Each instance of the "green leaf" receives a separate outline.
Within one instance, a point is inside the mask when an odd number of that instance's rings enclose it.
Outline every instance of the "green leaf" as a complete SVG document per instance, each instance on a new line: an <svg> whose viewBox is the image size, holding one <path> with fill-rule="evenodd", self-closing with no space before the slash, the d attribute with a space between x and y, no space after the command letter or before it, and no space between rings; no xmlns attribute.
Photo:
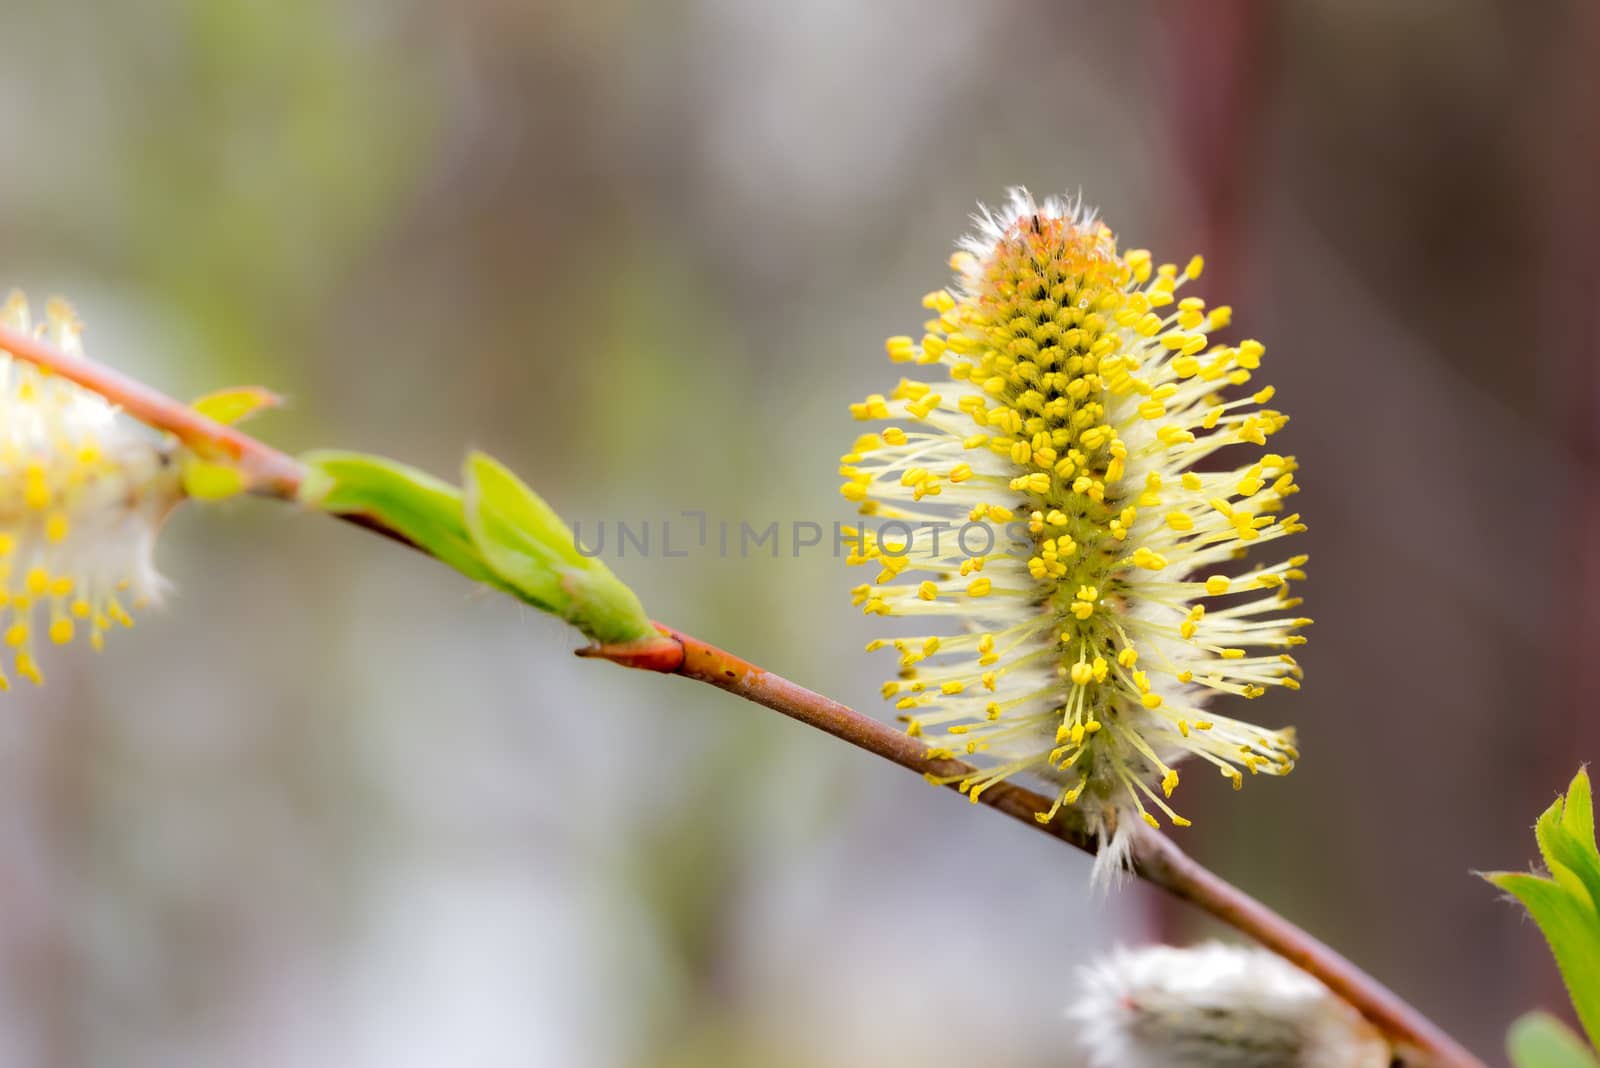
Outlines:
<svg viewBox="0 0 1600 1068"><path fill-rule="evenodd" d="M1592 844L1585 848L1584 842L1563 825L1551 829L1547 836L1546 843L1554 860L1572 877L1570 881L1562 884L1572 893L1587 898L1590 913L1596 912L1595 903L1600 901L1600 858ZM1575 880L1576 885L1570 885L1571 880Z"/></svg>
<svg viewBox="0 0 1600 1068"><path fill-rule="evenodd" d="M1592 791L1587 771L1581 767L1566 793L1541 814L1535 824L1536 842L1551 875L1547 878L1527 873L1488 873L1483 877L1521 902L1544 934L1591 1044L1600 1047L1600 907L1600 853L1596 846Z"/></svg>
<svg viewBox="0 0 1600 1068"><path fill-rule="evenodd" d="M180 476L185 493L192 499L204 501L217 501L231 498L245 491L248 485L244 475L234 464L215 462L191 454L184 457L180 465Z"/></svg>
<svg viewBox="0 0 1600 1068"><path fill-rule="evenodd" d="M506 586L517 592L527 602L567 620L597 642L611 645L660 639L635 594L598 559L579 554L572 531L547 504L508 469L483 453L472 453L466 462L463 481L466 526L481 557Z"/></svg>
<svg viewBox="0 0 1600 1068"><path fill-rule="evenodd" d="M461 493L453 486L416 469L376 456L352 452L318 451L299 458L309 471L299 497L304 504L336 515L374 517L470 578L503 589L507 588L479 553L465 523Z"/></svg>
<svg viewBox="0 0 1600 1068"><path fill-rule="evenodd" d="M246 386L219 390L196 399L190 407L219 423L230 425L240 422L263 410L280 406L282 398L261 386Z"/></svg>
<svg viewBox="0 0 1600 1068"><path fill-rule="evenodd" d="M1507 1036L1507 1048L1514 1068L1600 1068L1600 1062L1579 1037L1553 1016L1542 1012L1535 1012L1524 1015L1514 1022Z"/></svg>
<svg viewBox="0 0 1600 1068"><path fill-rule="evenodd" d="M1590 1043L1600 1048L1600 852L1595 849L1594 793L1590 789L1588 772L1580 766L1568 790L1534 821L1533 833L1550 874L1549 878L1516 871L1495 871L1483 877L1523 904L1549 945Z"/></svg>
<svg viewBox="0 0 1600 1068"><path fill-rule="evenodd" d="M471 454L466 465L464 491L417 470L380 457L360 453L323 451L301 457L308 472L299 496L304 504L334 514L375 519L461 572L564 619L611 652L619 663L655 651L656 644L670 644L649 620L635 595L600 560L583 557L569 528L551 508L509 470L483 454Z"/></svg>
<svg viewBox="0 0 1600 1068"><path fill-rule="evenodd" d="M1535 825L1535 838L1542 858L1552 878L1558 883L1575 892L1581 891L1583 883L1580 877L1559 859L1556 838L1562 833L1565 810L1565 797L1558 797L1537 819Z"/></svg>
<svg viewBox="0 0 1600 1068"><path fill-rule="evenodd" d="M1563 825L1567 830L1585 844L1590 852L1595 852L1596 840L1591 785L1586 768L1580 768L1569 787L1564 806Z"/></svg>
<svg viewBox="0 0 1600 1068"><path fill-rule="evenodd" d="M1586 894L1592 905L1600 904L1600 854L1596 851L1591 789L1586 769L1580 768L1565 797L1559 797L1538 819L1535 826L1536 840L1553 879L1573 892Z"/></svg>
<svg viewBox="0 0 1600 1068"><path fill-rule="evenodd" d="M1592 1043L1600 1041L1600 920L1585 892L1572 890L1552 880L1525 873L1488 873L1486 879L1522 903L1546 937L1575 1008Z"/></svg>

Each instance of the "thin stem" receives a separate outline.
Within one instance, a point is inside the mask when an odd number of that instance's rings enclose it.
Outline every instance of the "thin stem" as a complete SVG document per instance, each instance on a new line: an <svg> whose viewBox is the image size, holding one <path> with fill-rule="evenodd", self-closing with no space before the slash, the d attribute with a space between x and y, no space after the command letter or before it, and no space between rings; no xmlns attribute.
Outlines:
<svg viewBox="0 0 1600 1068"><path fill-rule="evenodd" d="M1482 1062L1410 1004L1330 947L1248 894L1229 883L1184 852L1171 839L1138 824L1131 856L1137 872L1147 881L1196 906L1236 930L1247 933L1259 943L1323 982L1327 987L1357 1009L1394 1043L1405 1064L1430 1064L1443 1068L1484 1068Z"/></svg>
<svg viewBox="0 0 1600 1068"><path fill-rule="evenodd" d="M1485 1068L1478 1060L1406 1002L1323 943L1193 860L1168 838L1137 825L1130 857L1137 875L1251 937L1314 976L1357 1009L1402 1051L1417 1054L1406 1063L1444 1068ZM678 644L677 652L653 644L642 653L640 645L581 648L579 654L706 683L783 714L901 766L951 785L978 769L962 761L935 756L930 748L899 730L688 635L663 627L661 632ZM0 325L0 349L97 393L146 424L170 433L195 449L233 458L257 494L293 501L304 479L304 468L291 457L101 364L66 354L46 341ZM1048 823L1041 820L1051 807L1047 797L1004 780L981 791L977 801L1091 854L1096 843L1065 809ZM407 544L413 544L374 516L339 516Z"/></svg>
<svg viewBox="0 0 1600 1068"><path fill-rule="evenodd" d="M607 646L578 649L579 656L616 660L628 666L675 674L709 684L773 710L915 772L951 783L979 770L962 761L934 756L927 746L899 730L702 641L667 627L659 628L678 643L682 654L641 664L626 655L615 657ZM1036 792L1004 780L981 791L975 800L1039 828L1035 814L1047 811L1051 803ZM1060 818L1047 828L1052 835L1092 854L1096 848L1092 835Z"/></svg>
<svg viewBox="0 0 1600 1068"><path fill-rule="evenodd" d="M1413 1007L1328 946L1194 860L1166 836L1136 824L1131 857L1136 875L1252 938L1315 977L1359 1011L1408 1056L1406 1064L1430 1064L1440 1068L1484 1068L1478 1060ZM657 661L650 668L703 682L776 711L915 772L934 777L956 789L958 778L977 770L965 762L935 757L927 746L899 730L691 636L662 627L682 648L682 659ZM1091 853L1097 849L1092 838L1063 811L1047 824L1038 818L1051 809L1049 798L1006 780L984 790L976 800L1064 842ZM606 647L579 649L580 655L611 659Z"/></svg>
<svg viewBox="0 0 1600 1068"><path fill-rule="evenodd" d="M235 462L255 492L293 500L305 473L302 467L291 457L251 437L218 422L148 386L95 361L68 354L43 339L0 324L0 349L100 395L143 423L172 434L182 442L204 453L224 455Z"/></svg>

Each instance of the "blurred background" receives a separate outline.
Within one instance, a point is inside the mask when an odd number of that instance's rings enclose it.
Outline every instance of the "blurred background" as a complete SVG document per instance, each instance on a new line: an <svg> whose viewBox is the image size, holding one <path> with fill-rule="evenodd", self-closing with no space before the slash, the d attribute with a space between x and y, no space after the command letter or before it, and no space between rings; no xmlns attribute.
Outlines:
<svg viewBox="0 0 1600 1068"><path fill-rule="evenodd" d="M495 452L575 520L660 522L692 508L738 524L848 519L833 467L856 433L845 404L895 381L881 338L914 329L974 204L1021 182L1041 193L1082 189L1128 245L1209 257L1201 294L1235 306L1239 335L1262 337L1303 475L1313 632L1306 690L1254 705L1266 721L1298 724L1306 759L1293 777L1232 793L1214 776L1185 787L1186 849L1344 950L1491 1059L1517 1012L1564 1001L1536 930L1469 871L1527 864L1532 818L1600 747L1592 651L1600 647L1600 346L1594 240L1600 233L1600 8L1580 0L1134 4L893 0L878 3L162 0L10 5L0 35L0 284L72 296L89 326L89 352L183 396L259 381L293 401L252 428L289 451L332 445L379 451L451 477L469 445ZM1091 899L1087 859L839 744L715 691L573 660L574 634L401 549L264 502L179 513L158 554L178 594L96 658L79 645L48 656L49 687L0 697L0 1066L841 1066L1071 1063L1062 1008L1076 964L1109 945L1217 933L1142 887ZM613 562L657 616L866 709L892 663L860 652L875 628L847 604L854 576L824 551L777 559L655 555Z"/></svg>

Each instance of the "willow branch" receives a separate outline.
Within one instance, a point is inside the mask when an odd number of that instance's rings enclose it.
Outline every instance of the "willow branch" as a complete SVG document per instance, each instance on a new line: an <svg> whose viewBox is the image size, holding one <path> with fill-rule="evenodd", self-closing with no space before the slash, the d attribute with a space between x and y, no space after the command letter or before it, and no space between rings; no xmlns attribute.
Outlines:
<svg viewBox="0 0 1600 1068"><path fill-rule="evenodd" d="M1247 935L1318 979L1359 1011L1408 1056L1406 1064L1428 1064L1443 1068L1483 1068L1482 1063L1404 1000L1321 941L1198 863L1166 836L1135 823L1131 857L1136 875ZM611 659L626 666L644 668L703 682L773 710L908 769L956 787L956 781L977 769L964 762L935 756L929 747L899 730L691 636L663 627L662 631L678 643L682 655L639 662L626 649L580 648L579 655ZM1097 848L1092 838L1063 810L1054 820L1042 821L1053 806L1046 796L1004 780L982 791L977 801L1050 836L1093 854Z"/></svg>
<svg viewBox="0 0 1600 1068"><path fill-rule="evenodd" d="M1136 824L1130 857L1136 875L1248 936L1315 977L1348 1002L1408 1056L1405 1063L1440 1068L1484 1068L1484 1064L1397 995L1322 942L1192 859L1166 836ZM977 769L962 761L944 758L904 732L686 634L662 626L675 645L591 646L578 654L705 683L782 714L907 769L951 786ZM231 457L256 494L296 502L306 471L295 459L104 365L67 354L45 341L0 325L0 349L105 397L137 419L201 451ZM1067 844L1093 854L1097 845L1066 809L1047 821L1052 805L1045 796L1007 780L983 789L977 801ZM408 544L412 542L374 516L340 515L343 519Z"/></svg>

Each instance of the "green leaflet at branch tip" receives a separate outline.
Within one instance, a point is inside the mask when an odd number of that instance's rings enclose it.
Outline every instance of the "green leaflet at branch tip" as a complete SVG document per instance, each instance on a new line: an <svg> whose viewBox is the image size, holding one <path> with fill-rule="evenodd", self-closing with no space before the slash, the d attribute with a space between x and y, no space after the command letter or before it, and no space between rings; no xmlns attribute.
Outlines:
<svg viewBox="0 0 1600 1068"><path fill-rule="evenodd" d="M466 461L463 478L466 527L482 559L504 584L529 603L564 619L600 644L629 643L658 636L636 595L599 560L579 554L571 529L535 492L505 467L484 453L471 453Z"/></svg>
<svg viewBox="0 0 1600 1068"><path fill-rule="evenodd" d="M1507 1037L1508 1052L1514 1068L1600 1068L1600 1063L1581 1038L1554 1017L1542 1012L1532 1012L1521 1017L1513 1023Z"/></svg>
<svg viewBox="0 0 1600 1068"><path fill-rule="evenodd" d="M299 495L302 504L337 515L371 517L404 536L420 548L474 580L507 590L506 586L486 564L468 532L463 514L461 493L453 486L421 471L374 455L351 452L317 451L299 458L308 471Z"/></svg>
<svg viewBox="0 0 1600 1068"><path fill-rule="evenodd" d="M1592 1044L1600 1046L1600 888L1600 853L1596 849L1591 789L1586 770L1580 769L1564 798L1559 798L1540 816L1534 828L1537 843L1551 876L1514 872L1487 873L1483 877L1518 900L1525 907L1548 941L1573 1003ZM1565 1066L1568 1061L1527 1062L1517 1059L1518 1068L1544 1068L1544 1064Z"/></svg>
<svg viewBox="0 0 1600 1068"><path fill-rule="evenodd" d="M423 472L378 456L349 452L319 451L300 457L307 471L299 496L303 504L333 514L374 519L462 573L564 619L596 642L606 646L660 639L636 596L599 560L579 553L570 529L540 497L503 466L484 454L472 453L464 468L464 491Z"/></svg>

